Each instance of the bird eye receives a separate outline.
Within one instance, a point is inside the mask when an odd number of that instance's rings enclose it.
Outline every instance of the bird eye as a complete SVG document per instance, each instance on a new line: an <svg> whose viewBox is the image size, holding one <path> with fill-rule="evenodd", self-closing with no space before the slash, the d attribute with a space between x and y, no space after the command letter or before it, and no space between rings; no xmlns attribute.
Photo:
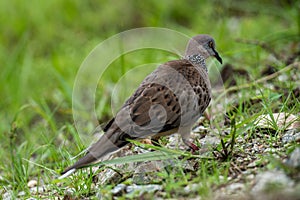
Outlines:
<svg viewBox="0 0 300 200"><path fill-rule="evenodd" d="M213 42L211 40L209 43L209 47L212 48L213 48Z"/></svg>

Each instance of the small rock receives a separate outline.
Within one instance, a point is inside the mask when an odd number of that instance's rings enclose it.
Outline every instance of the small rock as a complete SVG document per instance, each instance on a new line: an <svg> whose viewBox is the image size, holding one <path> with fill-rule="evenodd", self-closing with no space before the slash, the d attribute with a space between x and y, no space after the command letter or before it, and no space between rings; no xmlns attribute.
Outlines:
<svg viewBox="0 0 300 200"><path fill-rule="evenodd" d="M248 175L252 173L251 170L251 169L243 171L242 171L240 175L242 175L242 180L243 178L243 177ZM252 168L252 170L255 170L257 168Z"/></svg>
<svg viewBox="0 0 300 200"><path fill-rule="evenodd" d="M250 174L246 177L248 181L249 180L253 180L255 177L255 175L254 174Z"/></svg>
<svg viewBox="0 0 300 200"><path fill-rule="evenodd" d="M43 187L33 187L35 188L31 188L30 190L32 194L40 194L44 192L45 192L45 188Z"/></svg>
<svg viewBox="0 0 300 200"><path fill-rule="evenodd" d="M294 135L297 133L297 129L292 129L285 131L285 134Z"/></svg>
<svg viewBox="0 0 300 200"><path fill-rule="evenodd" d="M33 187L37 186L37 181L35 180L30 180L27 184L27 185L29 188L33 188Z"/></svg>
<svg viewBox="0 0 300 200"><path fill-rule="evenodd" d="M225 180L224 176L220 175L219 178L220 181L224 181Z"/></svg>
<svg viewBox="0 0 300 200"><path fill-rule="evenodd" d="M231 184L226 187L228 191L228 192L235 193L238 191L242 191L245 190L245 185L241 183L233 183Z"/></svg>
<svg viewBox="0 0 300 200"><path fill-rule="evenodd" d="M127 186L126 188L126 192L129 193L134 193L138 191L139 193L139 195L141 195L146 192L150 193L153 192L160 190L162 190L162 186L160 185L154 184L150 184L148 185L135 185Z"/></svg>
<svg viewBox="0 0 300 200"><path fill-rule="evenodd" d="M152 180L157 178L157 177L156 173L137 173L135 174L134 174L132 178L132 182L135 184L147 184L152 183Z"/></svg>
<svg viewBox="0 0 300 200"><path fill-rule="evenodd" d="M295 139L295 142L300 142L300 132L299 132L294 135Z"/></svg>
<svg viewBox="0 0 300 200"><path fill-rule="evenodd" d="M211 199L220 200L239 200L244 199L242 200L250 199L247 194L246 192L246 188L244 184L240 183L233 183L225 187L223 187L217 190L214 195L214 198Z"/></svg>
<svg viewBox="0 0 300 200"><path fill-rule="evenodd" d="M217 137L209 135L206 135L206 137L200 140L201 146L203 148L207 148L213 146L213 147L218 145L220 143L220 139Z"/></svg>
<svg viewBox="0 0 300 200"><path fill-rule="evenodd" d="M124 191L125 191L126 185L124 184L119 184L116 186L111 190L112 194L117 195L121 194L123 190Z"/></svg>
<svg viewBox="0 0 300 200"><path fill-rule="evenodd" d="M244 158L240 157L237 157L236 160L238 163L243 163L244 162Z"/></svg>
<svg viewBox="0 0 300 200"><path fill-rule="evenodd" d="M277 149L273 148L266 148L264 151L264 153L274 153L278 151Z"/></svg>
<svg viewBox="0 0 300 200"><path fill-rule="evenodd" d="M282 142L285 144L290 143L294 141L295 141L295 136L290 134L285 134L282 138Z"/></svg>
<svg viewBox="0 0 300 200"><path fill-rule="evenodd" d="M141 148L142 147L135 146L133 150L133 152L135 152L139 154L151 152L149 150ZM145 141L144 144L147 144Z"/></svg>
<svg viewBox="0 0 300 200"><path fill-rule="evenodd" d="M65 195L69 196L73 196L75 192L76 192L74 188L67 188L64 193L65 193Z"/></svg>
<svg viewBox="0 0 300 200"><path fill-rule="evenodd" d="M258 166L259 164L259 162L255 161L252 162L247 165L247 168L253 168Z"/></svg>
<svg viewBox="0 0 300 200"><path fill-rule="evenodd" d="M300 140L300 134L299 129L290 129L292 130L287 130L283 136L282 135L282 139L281 139L284 144L290 143L293 142L299 142Z"/></svg>
<svg viewBox="0 0 300 200"><path fill-rule="evenodd" d="M285 82L289 80L289 76L285 74L282 74L278 76L278 80L282 82Z"/></svg>
<svg viewBox="0 0 300 200"><path fill-rule="evenodd" d="M252 149L254 152L252 153L256 153L259 152L259 148L257 143L255 143L252 148Z"/></svg>
<svg viewBox="0 0 300 200"><path fill-rule="evenodd" d="M25 196L26 195L25 191L22 191L18 193L19 198L21 196Z"/></svg>
<svg viewBox="0 0 300 200"><path fill-rule="evenodd" d="M194 171L195 171L195 168L194 167L197 161L191 160L187 161L185 161L182 165L181 167L185 170Z"/></svg>
<svg viewBox="0 0 300 200"><path fill-rule="evenodd" d="M117 182L121 177L121 175L115 171L111 169L107 169L105 170L101 173L98 176L98 184L102 185L105 184L113 182Z"/></svg>
<svg viewBox="0 0 300 200"><path fill-rule="evenodd" d="M166 146L168 148L173 149L179 146L179 147L182 146L182 142L183 143L180 138L178 134L174 134L169 136L169 141Z"/></svg>
<svg viewBox="0 0 300 200"><path fill-rule="evenodd" d="M199 184L190 184L191 185L187 185L186 187L183 188L185 189L183 189L185 193L189 193L197 191L199 188L200 187L202 186Z"/></svg>
<svg viewBox="0 0 300 200"><path fill-rule="evenodd" d="M241 143L245 142L245 139L241 137L238 137L236 140L237 143Z"/></svg>
<svg viewBox="0 0 300 200"><path fill-rule="evenodd" d="M148 162L142 163L136 167L135 172L135 173L139 173L154 172L161 171L159 170L165 166L159 161L150 161Z"/></svg>
<svg viewBox="0 0 300 200"><path fill-rule="evenodd" d="M208 132L208 128L207 128L203 126L198 126L192 130L194 133Z"/></svg>
<svg viewBox="0 0 300 200"><path fill-rule="evenodd" d="M299 147L297 148L291 153L290 157L286 162L286 164L292 167L296 168L300 168L300 149Z"/></svg>
<svg viewBox="0 0 300 200"><path fill-rule="evenodd" d="M7 192L3 194L2 198L4 199L2 200L9 200L13 199L13 192L11 191L7 191Z"/></svg>
<svg viewBox="0 0 300 200"><path fill-rule="evenodd" d="M167 164L169 165L171 164L164 162L166 161L148 161L150 162L140 163L138 164L135 169L134 172L132 179L133 183L138 184L146 184L153 183L151 182L155 179L156 180L160 178L157 176L157 172L159 171L167 165Z"/></svg>
<svg viewBox="0 0 300 200"><path fill-rule="evenodd" d="M285 188L289 188L293 186L294 185L294 181L291 180L284 172L276 170L273 171L268 171L258 174L255 179L255 184L251 191L251 192L254 197L258 194L263 194L267 191L271 191L273 190L269 190L273 188L274 190L280 188L284 189Z"/></svg>

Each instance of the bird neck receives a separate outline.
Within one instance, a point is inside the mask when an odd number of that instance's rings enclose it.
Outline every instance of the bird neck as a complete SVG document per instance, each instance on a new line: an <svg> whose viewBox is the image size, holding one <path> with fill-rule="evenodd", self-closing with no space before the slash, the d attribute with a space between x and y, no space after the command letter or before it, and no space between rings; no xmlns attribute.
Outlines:
<svg viewBox="0 0 300 200"><path fill-rule="evenodd" d="M205 69L206 73L208 71L206 65L205 58L200 54L193 54L195 55L190 55L186 56L186 59L190 61L193 64L197 66L199 66Z"/></svg>

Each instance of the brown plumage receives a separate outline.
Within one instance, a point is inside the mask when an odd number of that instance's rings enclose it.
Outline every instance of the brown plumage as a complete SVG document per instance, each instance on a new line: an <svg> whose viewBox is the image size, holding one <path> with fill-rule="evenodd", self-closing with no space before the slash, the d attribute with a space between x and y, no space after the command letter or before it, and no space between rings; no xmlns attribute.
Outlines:
<svg viewBox="0 0 300 200"><path fill-rule="evenodd" d="M215 42L209 35L197 35L190 40L187 48L185 58L168 62L159 66L156 70L146 77L134 93L125 103L113 119L105 126L103 136L89 149L87 154L76 162L75 164L67 168L62 174L68 173L69 174L76 170L96 161L103 156L115 151L129 143L126 139L139 139L149 137L155 138L177 132L181 135L184 143L196 151L197 147L189 140L192 126L202 114L209 104L211 99L211 88L204 59L214 55L222 64L222 61L215 49Z"/></svg>

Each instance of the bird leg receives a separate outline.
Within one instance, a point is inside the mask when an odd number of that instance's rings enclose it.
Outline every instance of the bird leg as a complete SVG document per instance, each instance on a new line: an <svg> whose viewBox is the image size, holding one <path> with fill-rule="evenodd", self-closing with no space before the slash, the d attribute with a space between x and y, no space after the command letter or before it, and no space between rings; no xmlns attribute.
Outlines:
<svg viewBox="0 0 300 200"><path fill-rule="evenodd" d="M206 110L203 114L204 118L208 120L209 122L211 120L211 116L210 115Z"/></svg>
<svg viewBox="0 0 300 200"><path fill-rule="evenodd" d="M192 153L193 153L199 150L199 147L193 143L188 139L186 139L182 138L182 139L184 143L185 144L190 148Z"/></svg>
<svg viewBox="0 0 300 200"><path fill-rule="evenodd" d="M184 127L186 128L179 129L178 133L182 136L182 140L184 143L185 144L191 149L192 153L193 153L199 150L199 149L191 140L190 135L191 131L191 127Z"/></svg>

